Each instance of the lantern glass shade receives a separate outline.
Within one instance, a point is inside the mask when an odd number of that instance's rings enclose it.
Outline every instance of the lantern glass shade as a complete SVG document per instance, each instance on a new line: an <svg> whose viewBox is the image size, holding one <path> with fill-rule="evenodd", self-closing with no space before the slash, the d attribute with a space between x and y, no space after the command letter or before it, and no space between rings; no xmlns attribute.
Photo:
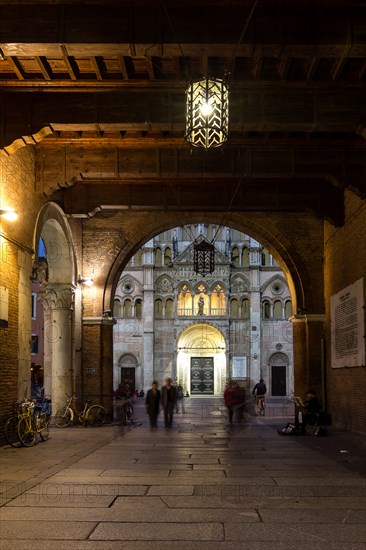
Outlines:
<svg viewBox="0 0 366 550"><path fill-rule="evenodd" d="M213 245L205 241L199 243L195 243L193 248L194 254L194 271L204 277L208 274L212 273L215 268L215 249Z"/></svg>
<svg viewBox="0 0 366 550"><path fill-rule="evenodd" d="M222 79L206 78L191 83L186 91L186 128L185 137L188 142L195 146L207 149L213 147L219 147L228 139L229 105L227 84Z"/></svg>

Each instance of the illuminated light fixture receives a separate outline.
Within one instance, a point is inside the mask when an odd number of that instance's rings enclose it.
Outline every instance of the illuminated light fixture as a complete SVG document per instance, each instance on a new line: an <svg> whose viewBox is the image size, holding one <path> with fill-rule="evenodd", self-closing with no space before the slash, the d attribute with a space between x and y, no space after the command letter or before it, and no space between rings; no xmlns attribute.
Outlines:
<svg viewBox="0 0 366 550"><path fill-rule="evenodd" d="M78 283L84 286L92 286L93 284L93 279L89 277L85 277L85 278L80 277L78 280Z"/></svg>
<svg viewBox="0 0 366 550"><path fill-rule="evenodd" d="M18 214L13 208L7 207L8 208L0 209L0 216L9 221L13 221L17 220L18 216Z"/></svg>
<svg viewBox="0 0 366 550"><path fill-rule="evenodd" d="M186 91L186 126L185 139L194 146L199 147L208 148L221 146L228 138L229 109L228 90L228 84L221 79L211 78L206 78L190 83Z"/></svg>
<svg viewBox="0 0 366 550"><path fill-rule="evenodd" d="M215 249L213 245L203 240L202 242L194 244L193 251L193 268L196 273L206 277L204 276L213 272L215 268Z"/></svg>

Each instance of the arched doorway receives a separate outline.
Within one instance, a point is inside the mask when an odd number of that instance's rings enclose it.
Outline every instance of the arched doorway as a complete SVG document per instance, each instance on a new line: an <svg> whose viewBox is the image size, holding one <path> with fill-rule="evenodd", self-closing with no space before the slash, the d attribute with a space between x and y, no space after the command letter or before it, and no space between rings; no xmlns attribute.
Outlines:
<svg viewBox="0 0 366 550"><path fill-rule="evenodd" d="M290 379L289 360L288 356L284 353L277 352L273 354L270 358L269 362L270 380L271 395L275 397L286 396L288 393L288 388L292 386L292 382Z"/></svg>
<svg viewBox="0 0 366 550"><path fill-rule="evenodd" d="M213 326L205 323L201 323L190 326L181 333L177 341L177 380L192 397L196 397L222 395L225 385L227 374L226 341L220 330Z"/></svg>
<svg viewBox="0 0 366 550"><path fill-rule="evenodd" d="M132 393L138 388L140 380L137 371L138 366L138 362L135 356L131 354L124 354L119 360L119 380L117 386L121 385L123 390L128 385Z"/></svg>

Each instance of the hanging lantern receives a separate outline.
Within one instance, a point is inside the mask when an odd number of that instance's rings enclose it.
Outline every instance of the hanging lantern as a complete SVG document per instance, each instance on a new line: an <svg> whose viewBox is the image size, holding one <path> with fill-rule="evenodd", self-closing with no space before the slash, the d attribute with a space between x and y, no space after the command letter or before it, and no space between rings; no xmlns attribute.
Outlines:
<svg viewBox="0 0 366 550"><path fill-rule="evenodd" d="M193 268L196 273L200 274L204 277L208 274L213 272L215 268L215 249L213 245L203 240L202 242L194 244L193 250L194 254L193 261Z"/></svg>
<svg viewBox="0 0 366 550"><path fill-rule="evenodd" d="M223 80L211 78L206 78L201 80L192 82L186 90L186 128L185 137L188 142L195 146L207 149L213 147L220 147L228 138L228 126L229 116L228 107L229 103L228 98L228 86Z"/></svg>

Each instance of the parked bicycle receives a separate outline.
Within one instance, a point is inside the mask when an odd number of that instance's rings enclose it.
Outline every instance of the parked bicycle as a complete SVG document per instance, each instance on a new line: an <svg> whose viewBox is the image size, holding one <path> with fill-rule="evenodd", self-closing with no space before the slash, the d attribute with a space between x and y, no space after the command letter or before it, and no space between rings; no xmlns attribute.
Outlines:
<svg viewBox="0 0 366 550"><path fill-rule="evenodd" d="M32 402L27 400L28 399L23 399L23 401L18 401L13 404L13 413L11 417L7 420L4 426L4 432L7 443L14 447L21 447L22 443L19 437L18 428L18 424L24 413L27 407L31 405Z"/></svg>
<svg viewBox="0 0 366 550"><path fill-rule="evenodd" d="M89 424L94 427L99 427L105 422L107 414L103 406L99 405L90 405L92 401L91 399L86 399L84 407L82 411L78 410L75 402L77 397L72 396L68 396L66 403L55 415L55 425L60 428L64 428L68 426L76 420L85 425Z"/></svg>
<svg viewBox="0 0 366 550"><path fill-rule="evenodd" d="M131 401L129 400L125 400L125 402L121 404L120 411L120 419L122 424L126 425L128 421L133 422L133 419L135 411L134 407Z"/></svg>
<svg viewBox="0 0 366 550"><path fill-rule="evenodd" d="M25 401L15 403L15 414L6 421L4 428L6 441L13 447L18 447L22 445L29 447L35 443L38 433L43 441L49 437L49 423L50 417L45 412L35 411L34 401L23 400Z"/></svg>

